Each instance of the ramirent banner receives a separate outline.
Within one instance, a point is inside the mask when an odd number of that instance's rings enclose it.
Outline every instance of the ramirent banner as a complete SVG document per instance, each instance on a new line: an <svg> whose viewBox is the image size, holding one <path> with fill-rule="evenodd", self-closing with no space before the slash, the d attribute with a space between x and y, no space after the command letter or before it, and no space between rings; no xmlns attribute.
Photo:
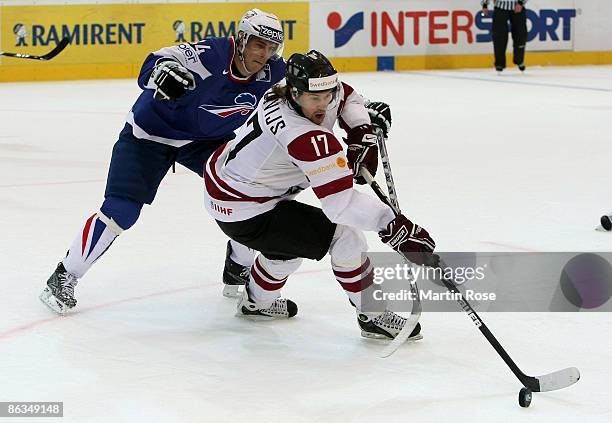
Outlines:
<svg viewBox="0 0 612 423"><path fill-rule="evenodd" d="M6 66L19 70L65 65L65 69L71 69L75 72L87 73L97 66L111 74L113 68L105 65L138 67L149 52L169 45L199 41L207 37L227 37L236 35L240 18L249 8L257 7L277 15L282 21L286 39L285 54L307 50L309 46L309 2L288 2L248 3L226 2L219 3L201 2L202 3L104 4L10 6L0 6L0 50L19 53L43 54L49 51L64 37L71 37L71 44L50 63L32 63L31 61L0 57L0 82Z"/></svg>

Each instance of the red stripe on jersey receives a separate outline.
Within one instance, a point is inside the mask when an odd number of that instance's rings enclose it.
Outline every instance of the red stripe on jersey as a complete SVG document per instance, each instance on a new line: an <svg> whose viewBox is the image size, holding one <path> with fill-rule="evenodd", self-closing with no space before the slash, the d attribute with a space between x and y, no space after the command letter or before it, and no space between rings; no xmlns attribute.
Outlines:
<svg viewBox="0 0 612 423"><path fill-rule="evenodd" d="M373 282L373 272L371 272L361 280L351 283L347 283L339 281L339 282L343 289L349 292L353 293L357 293L362 291L369 287Z"/></svg>
<svg viewBox="0 0 612 423"><path fill-rule="evenodd" d="M353 175L348 175L341 178L316 187L312 187L316 195L320 200L330 195L338 193L353 187Z"/></svg>
<svg viewBox="0 0 612 423"><path fill-rule="evenodd" d="M233 197L222 191L219 188L212 179L208 172L205 172L204 175L205 187L208 195L214 199L222 201L242 201L240 198Z"/></svg>
<svg viewBox="0 0 612 423"><path fill-rule="evenodd" d="M340 119L339 120L339 124L341 128L348 131L348 126L340 116L346 103L348 98L354 91L354 89L349 85L344 82L340 82L342 83L343 91L343 97L340 101L337 111L337 115Z"/></svg>
<svg viewBox="0 0 612 423"><path fill-rule="evenodd" d="M346 100L354 91L354 90L351 86L344 82L341 82L343 87L344 93L344 95L343 100L346 101Z"/></svg>
<svg viewBox="0 0 612 423"><path fill-rule="evenodd" d="M86 224L83 231L82 238L82 254L83 256L84 252L88 238L92 222L96 215L95 212L86 222Z"/></svg>
<svg viewBox="0 0 612 423"><path fill-rule="evenodd" d="M363 273L369 268L370 264L369 258L366 258L366 260L361 266L354 270L350 271L338 271L334 270L334 275L338 278L347 279L359 276Z"/></svg>
<svg viewBox="0 0 612 423"><path fill-rule="evenodd" d="M253 278L253 280L258 286L267 291L276 291L281 289L285 285L286 277L282 282L276 283L270 283L264 280L259 274L257 268L253 267L251 270L251 274Z"/></svg>
<svg viewBox="0 0 612 423"><path fill-rule="evenodd" d="M224 144L215 151L206 166L210 169L210 172L205 172L204 175L205 184L208 194L213 198L222 201L247 201L261 203L263 203L279 197L251 197L231 187L216 174L216 162L227 146L227 144ZM228 194L228 192L234 195L234 196Z"/></svg>
<svg viewBox="0 0 612 423"><path fill-rule="evenodd" d="M313 162L326 157L332 156L342 151L342 146L333 134L319 130L314 130L305 133L299 136L288 144L287 148L290 156L300 161Z"/></svg>
<svg viewBox="0 0 612 423"><path fill-rule="evenodd" d="M347 132L351 129L341 116L338 116L338 123L341 128ZM346 138L344 141L346 142Z"/></svg>

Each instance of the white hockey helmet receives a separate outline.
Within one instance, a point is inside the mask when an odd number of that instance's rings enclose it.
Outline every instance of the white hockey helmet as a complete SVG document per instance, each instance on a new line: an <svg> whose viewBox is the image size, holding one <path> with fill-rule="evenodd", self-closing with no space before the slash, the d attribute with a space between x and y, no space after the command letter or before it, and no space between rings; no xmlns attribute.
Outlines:
<svg viewBox="0 0 612 423"><path fill-rule="evenodd" d="M241 19L238 26L237 45L237 52L243 61L244 50L248 41L251 36L255 36L268 41L275 43L277 46L274 56L281 57L284 47L284 32L280 21L277 16L264 12L257 8L253 8L245 13Z"/></svg>

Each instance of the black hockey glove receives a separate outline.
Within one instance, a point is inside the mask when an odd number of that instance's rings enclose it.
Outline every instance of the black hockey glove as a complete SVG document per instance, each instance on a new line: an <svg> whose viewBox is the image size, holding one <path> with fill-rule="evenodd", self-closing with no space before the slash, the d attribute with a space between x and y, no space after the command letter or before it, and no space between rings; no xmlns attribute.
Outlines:
<svg viewBox="0 0 612 423"><path fill-rule="evenodd" d="M348 145L347 152L348 165L352 169L355 182L361 185L366 183L365 179L360 174L360 169L362 165L369 171L372 176L375 176L378 165L378 149L375 136L371 125L364 124L351 129L347 133L347 137L345 140Z"/></svg>
<svg viewBox="0 0 612 423"><path fill-rule="evenodd" d="M165 60L157 63L151 75L150 80L153 84L155 88L154 98L157 100L175 100L183 96L187 90L193 90L195 87L195 80L192 74L184 67L179 63L172 60Z"/></svg>
<svg viewBox="0 0 612 423"><path fill-rule="evenodd" d="M370 116L371 121L372 125L378 128L382 129L385 138L387 137L391 127L392 121L390 107L389 105L383 102L368 102L365 106Z"/></svg>

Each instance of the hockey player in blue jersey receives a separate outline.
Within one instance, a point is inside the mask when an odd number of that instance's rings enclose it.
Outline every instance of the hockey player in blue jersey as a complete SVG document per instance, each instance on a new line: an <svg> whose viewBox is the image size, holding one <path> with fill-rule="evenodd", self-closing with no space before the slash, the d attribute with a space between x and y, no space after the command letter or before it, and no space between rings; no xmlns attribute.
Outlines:
<svg viewBox="0 0 612 423"><path fill-rule="evenodd" d="M144 204L151 204L162 180L172 165L177 162L202 177L204 164L210 155L222 144L234 138L234 130L242 125L265 92L285 76L285 63L281 57L284 44L284 33L278 17L252 8L239 21L237 38L210 38L195 44L187 43L164 48L149 55L142 66L137 82L143 91L128 114L127 121L113 149L106 187L104 200L100 209L83 224L66 255L49 278L40 298L52 310L61 314L75 306L74 288L77 282L108 249L119 234L133 226L137 220ZM243 246L231 240L228 244L223 280L225 296L237 295L237 286L246 279L254 254Z"/></svg>

